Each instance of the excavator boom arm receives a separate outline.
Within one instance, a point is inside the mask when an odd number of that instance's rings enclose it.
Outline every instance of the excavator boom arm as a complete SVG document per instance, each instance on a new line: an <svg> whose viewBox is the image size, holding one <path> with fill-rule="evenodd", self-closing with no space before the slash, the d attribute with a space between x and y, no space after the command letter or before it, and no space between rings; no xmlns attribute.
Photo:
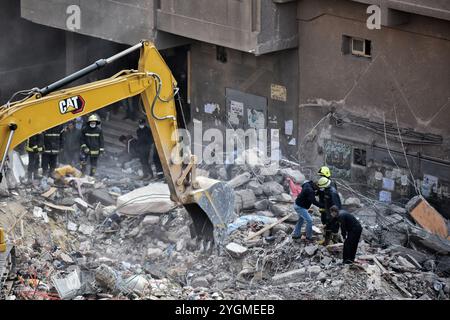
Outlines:
<svg viewBox="0 0 450 320"><path fill-rule="evenodd" d="M31 136L76 118L93 112L123 99L140 94L156 147L171 194L172 200L185 206L193 218L197 233L209 232L219 228L220 232L213 235L216 241L224 237L224 229L234 213L234 193L227 185L212 179L197 178L195 174L195 157L187 155L187 162L174 161L173 155L179 156L180 152L175 94L177 93L176 82L169 68L154 45L147 40L107 59L103 59L42 89L35 90L26 98L18 102L9 103L0 107L0 155L2 159L0 169L1 171L8 152ZM124 70L110 78L70 88L60 89L68 84L137 49L141 51L138 70Z"/></svg>

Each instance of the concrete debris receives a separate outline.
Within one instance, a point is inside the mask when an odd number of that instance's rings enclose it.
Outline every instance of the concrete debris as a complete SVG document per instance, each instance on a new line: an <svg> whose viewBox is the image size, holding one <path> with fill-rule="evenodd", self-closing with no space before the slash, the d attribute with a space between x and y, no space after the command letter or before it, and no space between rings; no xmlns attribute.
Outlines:
<svg viewBox="0 0 450 320"><path fill-rule="evenodd" d="M359 198L353 197L352 197L345 199L344 204L344 205L349 206L361 207L361 202Z"/></svg>
<svg viewBox="0 0 450 320"><path fill-rule="evenodd" d="M304 249L307 255L312 256L317 252L318 248L318 246L316 245L308 245L310 246L306 246Z"/></svg>
<svg viewBox="0 0 450 320"><path fill-rule="evenodd" d="M274 181L271 181L263 183L262 187L263 193L267 196L275 196L280 194L284 192L284 187L280 184Z"/></svg>
<svg viewBox="0 0 450 320"><path fill-rule="evenodd" d="M227 184L233 188L237 188L245 184L251 179L251 174L248 172L246 172L242 174L238 176L227 182L229 183Z"/></svg>
<svg viewBox="0 0 450 320"><path fill-rule="evenodd" d="M306 179L304 174L297 170L296 170L289 168L283 168L285 169L281 169L280 172L284 177L288 177L292 179L294 183L302 185Z"/></svg>
<svg viewBox="0 0 450 320"><path fill-rule="evenodd" d="M145 186L145 181L132 178L139 170L138 161L127 164L133 175L126 175L118 170L117 177L103 176L77 184L82 178L71 177L70 184L50 180L21 187L13 191L8 199L0 202L0 225L5 226L15 241L19 253L17 265L22 280L14 280L9 291L0 290L0 297L9 300L44 299L72 299L76 300L109 299L174 299L178 300L289 299L295 298L316 299L419 299L448 300L450 296L448 241L413 222L405 208L399 205L372 203L343 188L339 190L345 198L346 208L362 222L363 230L354 265L342 265L343 243L337 243L324 247L315 242L291 239L298 216L293 209L293 199L289 194L289 179L301 183L305 176L295 167L264 167L260 165L250 167L232 169L239 175L229 182L234 188L241 215L227 226L227 238L218 251L207 239L192 238L192 218L183 207L177 207L170 199L167 185L156 180ZM314 241L323 239L322 225L318 208L312 207ZM202 172L217 175L219 168ZM48 223L42 217L46 212Z"/></svg>
<svg viewBox="0 0 450 320"><path fill-rule="evenodd" d="M240 208L245 210L248 209L254 208L256 200L256 196L252 190L241 190L235 192L236 199L234 200L238 203L240 203Z"/></svg>
<svg viewBox="0 0 450 320"><path fill-rule="evenodd" d="M160 217L158 216L148 215L143 219L142 224L144 226L155 225L159 223Z"/></svg>
<svg viewBox="0 0 450 320"><path fill-rule="evenodd" d="M242 258L248 250L247 248L236 243L232 242L226 246L226 249L233 257L238 258Z"/></svg>

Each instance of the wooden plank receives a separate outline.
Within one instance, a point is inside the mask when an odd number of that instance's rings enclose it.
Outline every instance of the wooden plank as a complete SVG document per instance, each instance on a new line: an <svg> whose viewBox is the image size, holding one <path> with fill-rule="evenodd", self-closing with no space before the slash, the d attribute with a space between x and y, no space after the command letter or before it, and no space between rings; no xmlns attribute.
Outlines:
<svg viewBox="0 0 450 320"><path fill-rule="evenodd" d="M448 231L446 223L444 219L439 212L432 207L424 198L420 198L419 202L414 209L411 210L410 214L416 222L423 228L429 232L437 235L445 239L448 237Z"/></svg>
<svg viewBox="0 0 450 320"><path fill-rule="evenodd" d="M49 190L42 194L40 195L46 198L48 198L52 195L57 191L57 188L53 187L52 186Z"/></svg>
<svg viewBox="0 0 450 320"><path fill-rule="evenodd" d="M56 205L49 202L43 201L42 204L43 204L53 209L54 209L62 211L66 211L75 212L75 209L71 207L59 205Z"/></svg>
<svg viewBox="0 0 450 320"><path fill-rule="evenodd" d="M266 231L269 230L275 226L279 224L288 219L291 215L292 214L289 214L280 219L278 221L267 226L255 233L247 237L245 240L246 241L253 239L253 238L262 234Z"/></svg>

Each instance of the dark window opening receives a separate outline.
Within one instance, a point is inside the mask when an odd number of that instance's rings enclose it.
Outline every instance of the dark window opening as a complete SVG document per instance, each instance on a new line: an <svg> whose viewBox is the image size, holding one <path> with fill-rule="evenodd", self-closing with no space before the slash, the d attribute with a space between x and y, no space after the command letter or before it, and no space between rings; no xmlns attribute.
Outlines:
<svg viewBox="0 0 450 320"><path fill-rule="evenodd" d="M366 160L366 150L362 149L355 148L353 151L353 163L356 165L365 166L367 165Z"/></svg>
<svg viewBox="0 0 450 320"><path fill-rule="evenodd" d="M221 46L216 46L216 59L221 62L224 63L228 62L227 61L227 55L226 48Z"/></svg>
<svg viewBox="0 0 450 320"><path fill-rule="evenodd" d="M343 54L350 54L354 56L360 57L371 58L372 52L372 45L371 40L364 39L353 37L343 35L342 40L342 50Z"/></svg>

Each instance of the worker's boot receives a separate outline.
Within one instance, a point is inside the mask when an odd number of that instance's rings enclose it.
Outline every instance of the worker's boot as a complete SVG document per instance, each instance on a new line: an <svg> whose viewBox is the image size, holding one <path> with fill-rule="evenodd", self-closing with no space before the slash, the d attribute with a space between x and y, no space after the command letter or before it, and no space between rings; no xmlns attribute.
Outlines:
<svg viewBox="0 0 450 320"><path fill-rule="evenodd" d="M332 235L331 231L325 231L325 235L323 245L326 246L328 245L331 239L331 235Z"/></svg>
<svg viewBox="0 0 450 320"><path fill-rule="evenodd" d="M80 169L83 177L84 176L85 176L87 169L87 164L85 162L81 162L80 165Z"/></svg>
<svg viewBox="0 0 450 320"><path fill-rule="evenodd" d="M96 173L96 167L91 167L90 174L92 176L94 176Z"/></svg>

